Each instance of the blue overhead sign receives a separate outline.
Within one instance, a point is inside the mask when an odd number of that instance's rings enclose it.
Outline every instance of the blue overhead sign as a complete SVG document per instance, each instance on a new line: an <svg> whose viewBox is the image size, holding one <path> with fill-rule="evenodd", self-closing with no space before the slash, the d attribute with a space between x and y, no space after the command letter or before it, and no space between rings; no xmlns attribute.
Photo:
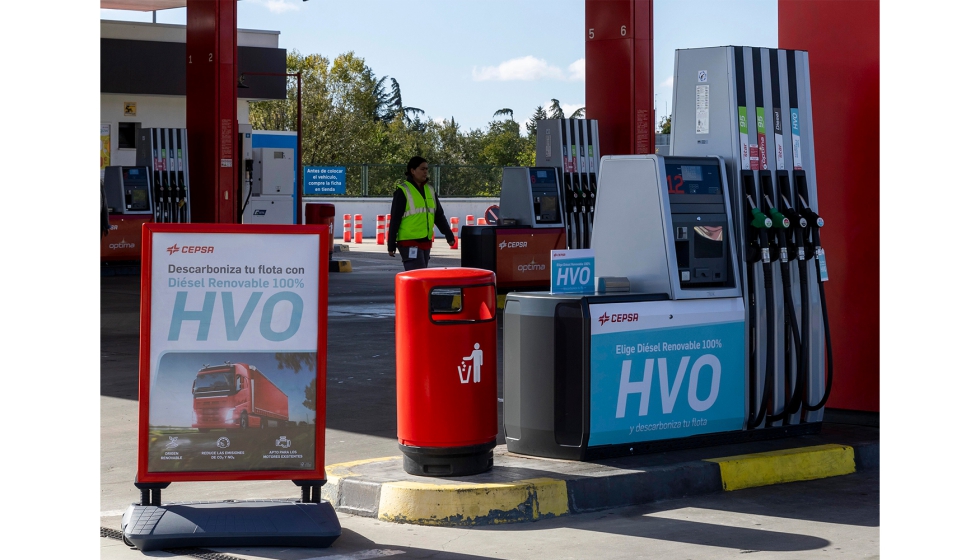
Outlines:
<svg viewBox="0 0 980 560"><path fill-rule="evenodd" d="M342 166L322 167L324 166L304 166L303 189L303 195L315 195L346 194L346 168Z"/></svg>

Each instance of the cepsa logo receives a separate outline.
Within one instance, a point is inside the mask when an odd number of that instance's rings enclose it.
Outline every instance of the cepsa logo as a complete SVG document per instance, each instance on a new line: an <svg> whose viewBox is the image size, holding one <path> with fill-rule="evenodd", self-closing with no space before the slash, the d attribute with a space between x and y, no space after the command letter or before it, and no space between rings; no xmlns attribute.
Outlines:
<svg viewBox="0 0 980 560"><path fill-rule="evenodd" d="M175 243L174 245L166 249L169 255L179 252L184 254L207 253L214 253L214 246L179 246Z"/></svg>
<svg viewBox="0 0 980 560"><path fill-rule="evenodd" d="M639 319L637 313L632 313L614 314L610 315L607 313L603 313L598 319L600 323L600 326L604 326L606 322L618 323L635 322Z"/></svg>
<svg viewBox="0 0 980 560"><path fill-rule="evenodd" d="M514 248L525 248L529 245L527 241L500 241L502 242L498 245L499 249Z"/></svg>

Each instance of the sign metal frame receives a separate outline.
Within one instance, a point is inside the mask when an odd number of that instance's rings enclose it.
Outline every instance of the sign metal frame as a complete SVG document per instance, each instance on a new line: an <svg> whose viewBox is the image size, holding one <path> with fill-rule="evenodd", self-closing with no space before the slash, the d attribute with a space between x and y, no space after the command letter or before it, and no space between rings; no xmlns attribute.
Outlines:
<svg viewBox="0 0 980 560"><path fill-rule="evenodd" d="M329 258L328 225L268 225L148 223L143 225L142 240L139 376L139 402L137 483L175 482L182 481L307 480L317 481L324 479L325 451L325 424L327 365L327 325ZM242 234L247 235L264 234L315 235L319 236L318 251L318 292L316 316L317 331L316 354L316 398L314 452L313 466L309 469L162 472L149 470L149 430L150 366L153 262L152 258L153 238L156 233Z"/></svg>

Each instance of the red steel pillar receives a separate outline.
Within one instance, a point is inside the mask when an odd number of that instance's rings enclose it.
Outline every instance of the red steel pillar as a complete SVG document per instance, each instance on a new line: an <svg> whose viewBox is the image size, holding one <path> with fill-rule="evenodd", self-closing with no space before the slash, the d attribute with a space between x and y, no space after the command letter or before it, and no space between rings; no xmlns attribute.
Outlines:
<svg viewBox="0 0 980 560"><path fill-rule="evenodd" d="M598 120L601 155L646 154L655 152L654 128L655 124L653 70L653 0L585 0L585 59L586 63L585 92L587 118Z"/></svg>
<svg viewBox="0 0 980 560"><path fill-rule="evenodd" d="M236 147L238 131L237 114L237 0L187 0L186 73L187 82L186 109L188 140L189 188L193 222L218 223L238 223L238 205L235 178L238 160Z"/></svg>
<svg viewBox="0 0 980 560"><path fill-rule="evenodd" d="M827 407L873 412L878 412L880 400L879 321L879 225L880 149L879 4L878 0L778 0L778 48L808 50L816 170L819 183L819 210L827 225L821 232L821 240L828 256L830 280L826 285L834 359L834 381Z"/></svg>

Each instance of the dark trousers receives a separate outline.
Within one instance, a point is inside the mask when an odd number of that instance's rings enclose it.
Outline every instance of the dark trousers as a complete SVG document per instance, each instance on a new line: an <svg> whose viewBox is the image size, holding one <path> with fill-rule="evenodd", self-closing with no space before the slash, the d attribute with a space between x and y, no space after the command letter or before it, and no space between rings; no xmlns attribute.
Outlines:
<svg viewBox="0 0 980 560"><path fill-rule="evenodd" d="M417 248L417 253L415 258L410 258L409 255L412 247L398 246L398 250L402 259L404 267L406 271L427 268L430 256L430 250Z"/></svg>

